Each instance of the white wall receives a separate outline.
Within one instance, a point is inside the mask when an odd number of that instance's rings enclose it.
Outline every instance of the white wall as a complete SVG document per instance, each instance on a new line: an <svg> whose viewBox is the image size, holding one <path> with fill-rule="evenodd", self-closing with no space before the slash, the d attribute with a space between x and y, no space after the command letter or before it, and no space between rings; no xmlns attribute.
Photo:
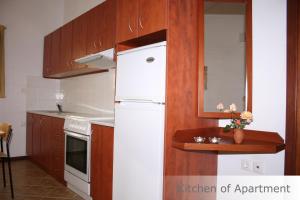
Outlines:
<svg viewBox="0 0 300 200"><path fill-rule="evenodd" d="M44 36L61 25L63 21L63 2L59 0L44 1L38 0L28 0L24 1L16 0L0 0L0 23L6 26L7 28L5 32L5 50L6 80L6 99L0 99L0 121L6 121L11 122L14 130L14 135L11 148L12 156L21 156L25 155L26 134L26 129L25 125L26 119L26 103L27 81L32 79L28 77L42 77L43 49L43 40Z"/></svg>
<svg viewBox="0 0 300 200"><path fill-rule="evenodd" d="M248 127L249 129L271 131L278 132L285 139L285 126L286 92L286 6L286 0L253 0L253 106L254 122ZM245 159L262 161L265 165L265 174L270 175L284 175L284 151L277 154L265 155L219 155L218 172L221 175L252 175L253 173L241 170L241 160ZM226 125L225 121L219 121L221 126Z"/></svg>
<svg viewBox="0 0 300 200"><path fill-rule="evenodd" d="M84 13L90 9L101 3L105 1L106 0L64 0L64 23L68 22L72 20L78 16Z"/></svg>

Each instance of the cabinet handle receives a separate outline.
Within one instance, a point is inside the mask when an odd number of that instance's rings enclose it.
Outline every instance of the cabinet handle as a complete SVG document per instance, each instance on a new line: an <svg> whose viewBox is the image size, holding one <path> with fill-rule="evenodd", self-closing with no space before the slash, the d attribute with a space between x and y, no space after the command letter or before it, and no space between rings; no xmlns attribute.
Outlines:
<svg viewBox="0 0 300 200"><path fill-rule="evenodd" d="M143 28L141 17L139 17L139 24L141 28L142 30Z"/></svg>
<svg viewBox="0 0 300 200"><path fill-rule="evenodd" d="M93 42L94 47L96 48L96 42Z"/></svg>
<svg viewBox="0 0 300 200"><path fill-rule="evenodd" d="M130 21L129 21L128 25L130 32L133 32L133 30L131 26Z"/></svg>
<svg viewBox="0 0 300 200"><path fill-rule="evenodd" d="M102 47L102 41L100 39L99 42L100 47Z"/></svg>

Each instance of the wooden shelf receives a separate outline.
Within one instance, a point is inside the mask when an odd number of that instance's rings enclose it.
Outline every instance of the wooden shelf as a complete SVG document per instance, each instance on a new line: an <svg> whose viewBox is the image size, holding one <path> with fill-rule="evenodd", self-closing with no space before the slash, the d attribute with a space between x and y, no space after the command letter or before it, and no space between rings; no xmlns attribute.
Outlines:
<svg viewBox="0 0 300 200"><path fill-rule="evenodd" d="M235 144L233 138L233 131L228 132L224 132L222 127L214 127L212 128L204 128L189 130L182 130L176 132L173 138L173 147L186 151L209 151L221 153L236 154L248 154L253 153L258 154L275 153L279 152L285 148L284 140L280 137L278 133L272 132L259 131L251 130L244 130L245 134L244 140L242 144ZM223 140L218 144L212 144L208 142L208 137L219 137ZM199 136L206 137L206 143L196 143L192 137Z"/></svg>

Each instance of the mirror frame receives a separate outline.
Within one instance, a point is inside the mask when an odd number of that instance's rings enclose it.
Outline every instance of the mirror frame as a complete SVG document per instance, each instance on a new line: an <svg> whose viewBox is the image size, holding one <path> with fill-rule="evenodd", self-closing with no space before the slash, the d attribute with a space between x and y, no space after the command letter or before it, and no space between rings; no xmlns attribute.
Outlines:
<svg viewBox="0 0 300 200"><path fill-rule="evenodd" d="M205 0L201 0L199 3L199 31L198 62L198 117L205 118L225 119L236 118L240 116L239 112L232 113L216 112L204 112L204 72L205 74L204 67L204 4ZM246 2L246 32L245 30L246 38L246 67L247 89L246 93L247 95L247 104L246 110L252 112L252 0L207 0L205 1L218 2L228 2L228 3L232 2L241 3Z"/></svg>

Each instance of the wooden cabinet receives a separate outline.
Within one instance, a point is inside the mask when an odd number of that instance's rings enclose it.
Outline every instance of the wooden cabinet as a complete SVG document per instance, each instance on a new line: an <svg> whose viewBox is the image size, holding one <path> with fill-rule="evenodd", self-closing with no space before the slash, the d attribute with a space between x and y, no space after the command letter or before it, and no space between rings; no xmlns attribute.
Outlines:
<svg viewBox="0 0 300 200"><path fill-rule="evenodd" d="M40 165L41 165L41 158L40 160L41 154L41 143L40 130L41 120L39 115L33 115L32 120L32 154L32 160L36 163Z"/></svg>
<svg viewBox="0 0 300 200"><path fill-rule="evenodd" d="M167 25L167 0L151 0L153 1L145 0L139 0L139 16L138 20L139 26L139 36L142 36L165 29L166 29Z"/></svg>
<svg viewBox="0 0 300 200"><path fill-rule="evenodd" d="M88 15L88 22L87 26L88 30L87 31L88 35L87 40L87 54L92 54L96 53L100 51L102 47L103 41L106 38L103 38L101 30L102 32L104 28L104 21L103 16L104 9L102 5L100 5L91 10L87 15Z"/></svg>
<svg viewBox="0 0 300 200"><path fill-rule="evenodd" d="M103 3L104 12L103 10L103 19L101 20L103 23L102 38L103 36L102 47L101 52L102 50L106 50L114 47L116 42L116 0L108 0Z"/></svg>
<svg viewBox="0 0 300 200"><path fill-rule="evenodd" d="M45 36L44 41L44 46L43 63L43 77L48 77L50 75L51 71L51 46L52 34L48 34L50 35Z"/></svg>
<svg viewBox="0 0 300 200"><path fill-rule="evenodd" d="M52 122L51 117L45 116L40 116L40 122L41 120L40 127L40 155L39 162L42 167L48 171L52 170L52 163L53 165L52 158L52 145L53 145L51 141L52 135Z"/></svg>
<svg viewBox="0 0 300 200"><path fill-rule="evenodd" d="M51 33L51 51L50 55L51 60L50 75L57 73L60 71L60 49L61 33L61 29L59 29Z"/></svg>
<svg viewBox="0 0 300 200"><path fill-rule="evenodd" d="M91 10L87 13L88 17L88 21L87 28L88 28L87 35L88 33L87 42L87 54L91 54L95 53L112 48L114 47L115 41L115 18L116 18L115 14L116 4L115 0L108 0L99 5Z"/></svg>
<svg viewBox="0 0 300 200"><path fill-rule="evenodd" d="M63 78L71 76L89 73L93 73L95 71L88 71L85 69L86 65L75 63L74 60L85 56L109 49L114 47L115 43L116 9L116 0L106 0L106 1L68 23L62 27L46 36L44 40L44 59L43 76L47 78Z"/></svg>
<svg viewBox="0 0 300 200"><path fill-rule="evenodd" d="M40 166L48 173L62 183L65 184L64 177L65 144L64 125L64 119L35 114L27 113L27 142L26 144L27 154L32 161ZM91 142L91 192L93 199L102 200L112 200L113 161L113 152L114 128L98 125L92 125L92 130L93 130Z"/></svg>
<svg viewBox="0 0 300 200"><path fill-rule="evenodd" d="M150 1L146 0L117 0L117 42L121 42L142 36L162 30L167 28L167 0L154 0Z"/></svg>
<svg viewBox="0 0 300 200"><path fill-rule="evenodd" d="M59 72L65 72L71 69L73 64L72 53L73 33L73 23L71 22L69 23L68 23L61 28L61 34L60 53L60 64L61 70L60 68Z"/></svg>
<svg viewBox="0 0 300 200"><path fill-rule="evenodd" d="M63 130L64 124L64 119L56 118L52 118L52 123L53 127L52 132L52 145L53 145L51 149L52 153L53 169L53 176L58 180L63 183L64 183L64 157L65 153L64 149L65 147L65 143L64 128Z"/></svg>
<svg viewBox="0 0 300 200"><path fill-rule="evenodd" d="M86 13L73 20L72 45L72 59L74 60L85 56L86 54L87 56L87 30L88 18L88 14ZM74 63L74 67L72 68L81 68L85 66L83 65Z"/></svg>
<svg viewBox="0 0 300 200"><path fill-rule="evenodd" d="M98 125L93 125L92 128L93 132L92 136L91 159L91 195L93 199L102 200L112 200L112 194L113 162L113 151L114 129L111 127L102 126Z"/></svg>
<svg viewBox="0 0 300 200"><path fill-rule="evenodd" d="M137 21L138 15L138 4L139 0L117 0L117 36L117 42L120 42L132 39L138 37L138 19Z"/></svg>
<svg viewBox="0 0 300 200"><path fill-rule="evenodd" d="M32 148L33 138L32 134L33 128L33 121L32 116L33 118L32 114L28 113L27 114L27 118L26 125L27 123L26 130L26 152L27 156L31 157L33 152Z"/></svg>
<svg viewBox="0 0 300 200"><path fill-rule="evenodd" d="M41 167L52 176L62 183L64 184L64 152L65 140L63 127L64 123L64 119L28 113L27 116L27 142L26 144L27 154L32 161L37 164ZM32 153L27 153L31 151L30 148Z"/></svg>

